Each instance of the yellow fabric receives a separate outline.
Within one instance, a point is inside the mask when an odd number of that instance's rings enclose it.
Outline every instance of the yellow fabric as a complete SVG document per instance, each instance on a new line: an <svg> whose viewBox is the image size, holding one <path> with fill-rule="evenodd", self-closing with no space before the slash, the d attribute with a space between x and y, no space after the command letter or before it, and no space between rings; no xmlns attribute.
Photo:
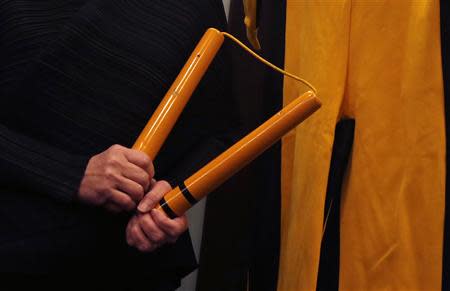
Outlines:
<svg viewBox="0 0 450 291"><path fill-rule="evenodd" d="M258 34L257 13L257 5L258 0L243 0L245 17L244 22L246 26L246 31L247 37L249 41L255 50L260 50L261 48L258 38Z"/></svg>
<svg viewBox="0 0 450 291"><path fill-rule="evenodd" d="M331 1L319 0L311 1L287 0L286 48L286 69L312 82L317 88L324 106L283 140L282 232L281 255L278 291L315 290L317 278L327 181L335 127L338 120L344 117L354 118L356 122L353 150L342 192L341 219L340 290L441 290L443 230L445 194L445 132L439 22L439 0ZM307 89L293 80L285 79L285 104Z"/></svg>

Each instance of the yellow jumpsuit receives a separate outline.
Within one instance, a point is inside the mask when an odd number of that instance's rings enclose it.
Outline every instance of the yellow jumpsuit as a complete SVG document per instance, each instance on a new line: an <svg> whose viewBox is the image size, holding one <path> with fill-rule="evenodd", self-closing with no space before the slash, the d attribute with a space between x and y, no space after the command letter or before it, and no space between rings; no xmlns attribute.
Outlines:
<svg viewBox="0 0 450 291"><path fill-rule="evenodd" d="M286 47L286 69L310 81L316 86L323 105L322 109L283 139L282 223L281 254L278 291L316 290L316 285L323 229L325 196L336 122L343 118L354 118L356 123L353 148L342 191L340 230L340 261L339 290L441 290L445 191L445 141L444 104L440 46L439 0L341 0L287 0ZM296 81L285 79L284 96L285 104L307 89Z"/></svg>

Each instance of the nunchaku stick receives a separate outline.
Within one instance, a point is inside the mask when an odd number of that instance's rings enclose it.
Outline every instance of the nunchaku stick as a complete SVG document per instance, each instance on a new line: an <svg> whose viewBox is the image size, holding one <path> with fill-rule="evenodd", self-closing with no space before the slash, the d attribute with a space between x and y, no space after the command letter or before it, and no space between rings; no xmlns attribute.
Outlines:
<svg viewBox="0 0 450 291"><path fill-rule="evenodd" d="M224 40L224 35L216 29L211 28L206 31L172 85L153 114L138 138L132 148L138 150L145 152L153 161L161 147L169 134L192 94L220 48Z"/></svg>
<svg viewBox="0 0 450 291"><path fill-rule="evenodd" d="M156 208L164 211L169 217L173 218L181 215L197 202L250 162L279 139L286 133L317 110L322 105L315 94L316 90L310 83L277 67L256 54L232 35L213 28L209 28L198 43L191 55L134 144L133 149L144 151L153 161L198 84L222 45L225 36L234 41L263 63L280 72L305 84L313 90L304 94L293 101L275 115L201 169L165 195Z"/></svg>
<svg viewBox="0 0 450 291"><path fill-rule="evenodd" d="M249 134L243 138L187 179L182 183L171 191L167 193L159 203L156 209L162 209L169 217L174 218L180 216L201 199L258 156L277 141L285 134L321 107L321 103L312 91L308 91L293 101L280 111Z"/></svg>

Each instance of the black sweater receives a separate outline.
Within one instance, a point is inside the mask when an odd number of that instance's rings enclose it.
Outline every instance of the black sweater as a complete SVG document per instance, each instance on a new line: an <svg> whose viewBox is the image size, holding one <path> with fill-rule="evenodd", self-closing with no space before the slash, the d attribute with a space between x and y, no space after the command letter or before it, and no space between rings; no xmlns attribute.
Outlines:
<svg viewBox="0 0 450 291"><path fill-rule="evenodd" d="M47 273L71 271L81 263L86 271L105 269L120 272L171 273L182 275L191 270L195 263L188 235L184 235L177 244L165 247L152 254L143 255L126 246L124 235L128 216L114 216L100 210L77 204L73 199L89 158L115 143L130 147L176 76L199 39L208 27L225 28L225 18L221 0L98 0L68 1L56 0L36 1L0 0L0 272L14 272ZM228 82L229 69L226 50L222 49L202 81L155 161L156 178L167 180L174 185L219 153L230 143L230 130L237 127L236 105L229 97Z"/></svg>

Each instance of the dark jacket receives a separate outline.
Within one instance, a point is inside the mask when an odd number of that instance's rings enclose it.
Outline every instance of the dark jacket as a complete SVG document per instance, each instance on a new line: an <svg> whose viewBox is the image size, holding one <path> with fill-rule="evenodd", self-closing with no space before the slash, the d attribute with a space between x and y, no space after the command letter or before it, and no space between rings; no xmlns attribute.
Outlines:
<svg viewBox="0 0 450 291"><path fill-rule="evenodd" d="M177 278L192 270L196 264L188 234L183 235L175 245L164 247L152 254L141 254L127 246L125 240L125 228L129 215L117 216L76 203L73 199L89 158L116 143L130 147L176 76L199 39L209 26L224 29L226 23L221 0L150 0L16 1L0 0L0 272L38 273L49 274L73 272L93 272L143 274L154 280L170 274ZM237 124L236 107L227 89L229 70L226 50L222 49L202 81L155 161L156 178L167 180L174 185L219 153L231 143L230 132Z"/></svg>

